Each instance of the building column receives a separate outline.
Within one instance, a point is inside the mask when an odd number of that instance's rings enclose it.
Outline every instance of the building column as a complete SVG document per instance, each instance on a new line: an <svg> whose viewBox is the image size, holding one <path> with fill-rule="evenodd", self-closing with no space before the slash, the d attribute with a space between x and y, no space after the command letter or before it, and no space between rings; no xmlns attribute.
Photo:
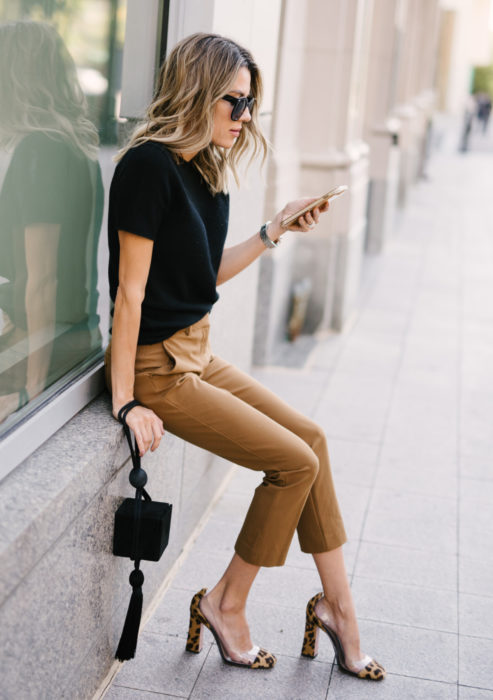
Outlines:
<svg viewBox="0 0 493 700"><path fill-rule="evenodd" d="M435 69L438 20L438 0L404 0L399 19L402 30L402 60L399 67L397 99L395 114L401 121L400 139L401 153L401 160L399 190L399 205L405 206L409 189L422 172L425 149L434 102L433 79Z"/></svg>
<svg viewBox="0 0 493 700"><path fill-rule="evenodd" d="M403 0L374 0L365 114L364 137L370 148L368 218L366 241L366 248L369 253L380 253L392 232L397 204L400 156L399 141L400 121L390 115L395 104L400 42L399 11Z"/></svg>
<svg viewBox="0 0 493 700"><path fill-rule="evenodd" d="M349 186L349 192L333 203L330 214L324 217L315 232L299 236L297 242L295 280L311 277L312 293L308 306L306 329L312 331L323 328L342 329L354 311L359 287L366 221L368 178L368 146L362 139L371 19L374 0L307 0L303 86L300 101L301 186L304 193L318 195L344 183Z"/></svg>

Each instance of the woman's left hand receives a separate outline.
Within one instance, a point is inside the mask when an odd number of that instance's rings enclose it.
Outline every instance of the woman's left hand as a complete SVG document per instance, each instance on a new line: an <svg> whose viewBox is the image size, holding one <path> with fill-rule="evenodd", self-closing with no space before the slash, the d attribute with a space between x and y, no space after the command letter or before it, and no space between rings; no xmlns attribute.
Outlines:
<svg viewBox="0 0 493 700"><path fill-rule="evenodd" d="M326 202L301 216L292 224L287 228L282 226L281 221L310 204L310 202L315 202L318 198L303 198L288 203L276 216L268 228L268 235L273 240L277 240L281 235L287 231L309 232L319 223L320 214L325 213L329 208L329 202Z"/></svg>

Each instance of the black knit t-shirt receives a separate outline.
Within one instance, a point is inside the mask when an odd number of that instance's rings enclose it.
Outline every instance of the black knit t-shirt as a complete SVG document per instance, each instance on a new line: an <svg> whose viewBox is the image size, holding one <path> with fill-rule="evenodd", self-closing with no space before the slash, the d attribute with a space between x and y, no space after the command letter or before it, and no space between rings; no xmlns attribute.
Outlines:
<svg viewBox="0 0 493 700"><path fill-rule="evenodd" d="M229 208L229 196L222 193L213 195L192 161L175 160L167 148L156 142L147 142L129 150L117 164L110 190L108 222L110 295L114 303L118 287L119 249L118 229L154 240L150 269L143 302L138 344L150 344L167 339L176 332L193 324L209 312L218 298L216 282L228 226Z"/></svg>

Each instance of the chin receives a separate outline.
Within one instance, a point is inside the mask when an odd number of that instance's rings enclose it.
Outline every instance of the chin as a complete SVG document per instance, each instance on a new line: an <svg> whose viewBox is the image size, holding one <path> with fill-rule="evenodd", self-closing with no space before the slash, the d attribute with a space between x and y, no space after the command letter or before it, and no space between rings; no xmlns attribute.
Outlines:
<svg viewBox="0 0 493 700"><path fill-rule="evenodd" d="M220 147L228 149L235 145L235 144L238 139L238 137L234 137L230 135L228 135L228 136L221 139L215 140L212 142L218 147Z"/></svg>

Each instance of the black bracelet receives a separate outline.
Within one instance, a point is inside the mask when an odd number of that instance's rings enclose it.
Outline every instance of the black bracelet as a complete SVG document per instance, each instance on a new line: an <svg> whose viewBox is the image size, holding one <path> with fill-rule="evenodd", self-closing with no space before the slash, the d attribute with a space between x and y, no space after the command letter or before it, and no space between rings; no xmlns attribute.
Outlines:
<svg viewBox="0 0 493 700"><path fill-rule="evenodd" d="M119 409L117 419L122 425L126 425L126 417L130 410L136 406L142 405L138 400L134 399L127 403Z"/></svg>

